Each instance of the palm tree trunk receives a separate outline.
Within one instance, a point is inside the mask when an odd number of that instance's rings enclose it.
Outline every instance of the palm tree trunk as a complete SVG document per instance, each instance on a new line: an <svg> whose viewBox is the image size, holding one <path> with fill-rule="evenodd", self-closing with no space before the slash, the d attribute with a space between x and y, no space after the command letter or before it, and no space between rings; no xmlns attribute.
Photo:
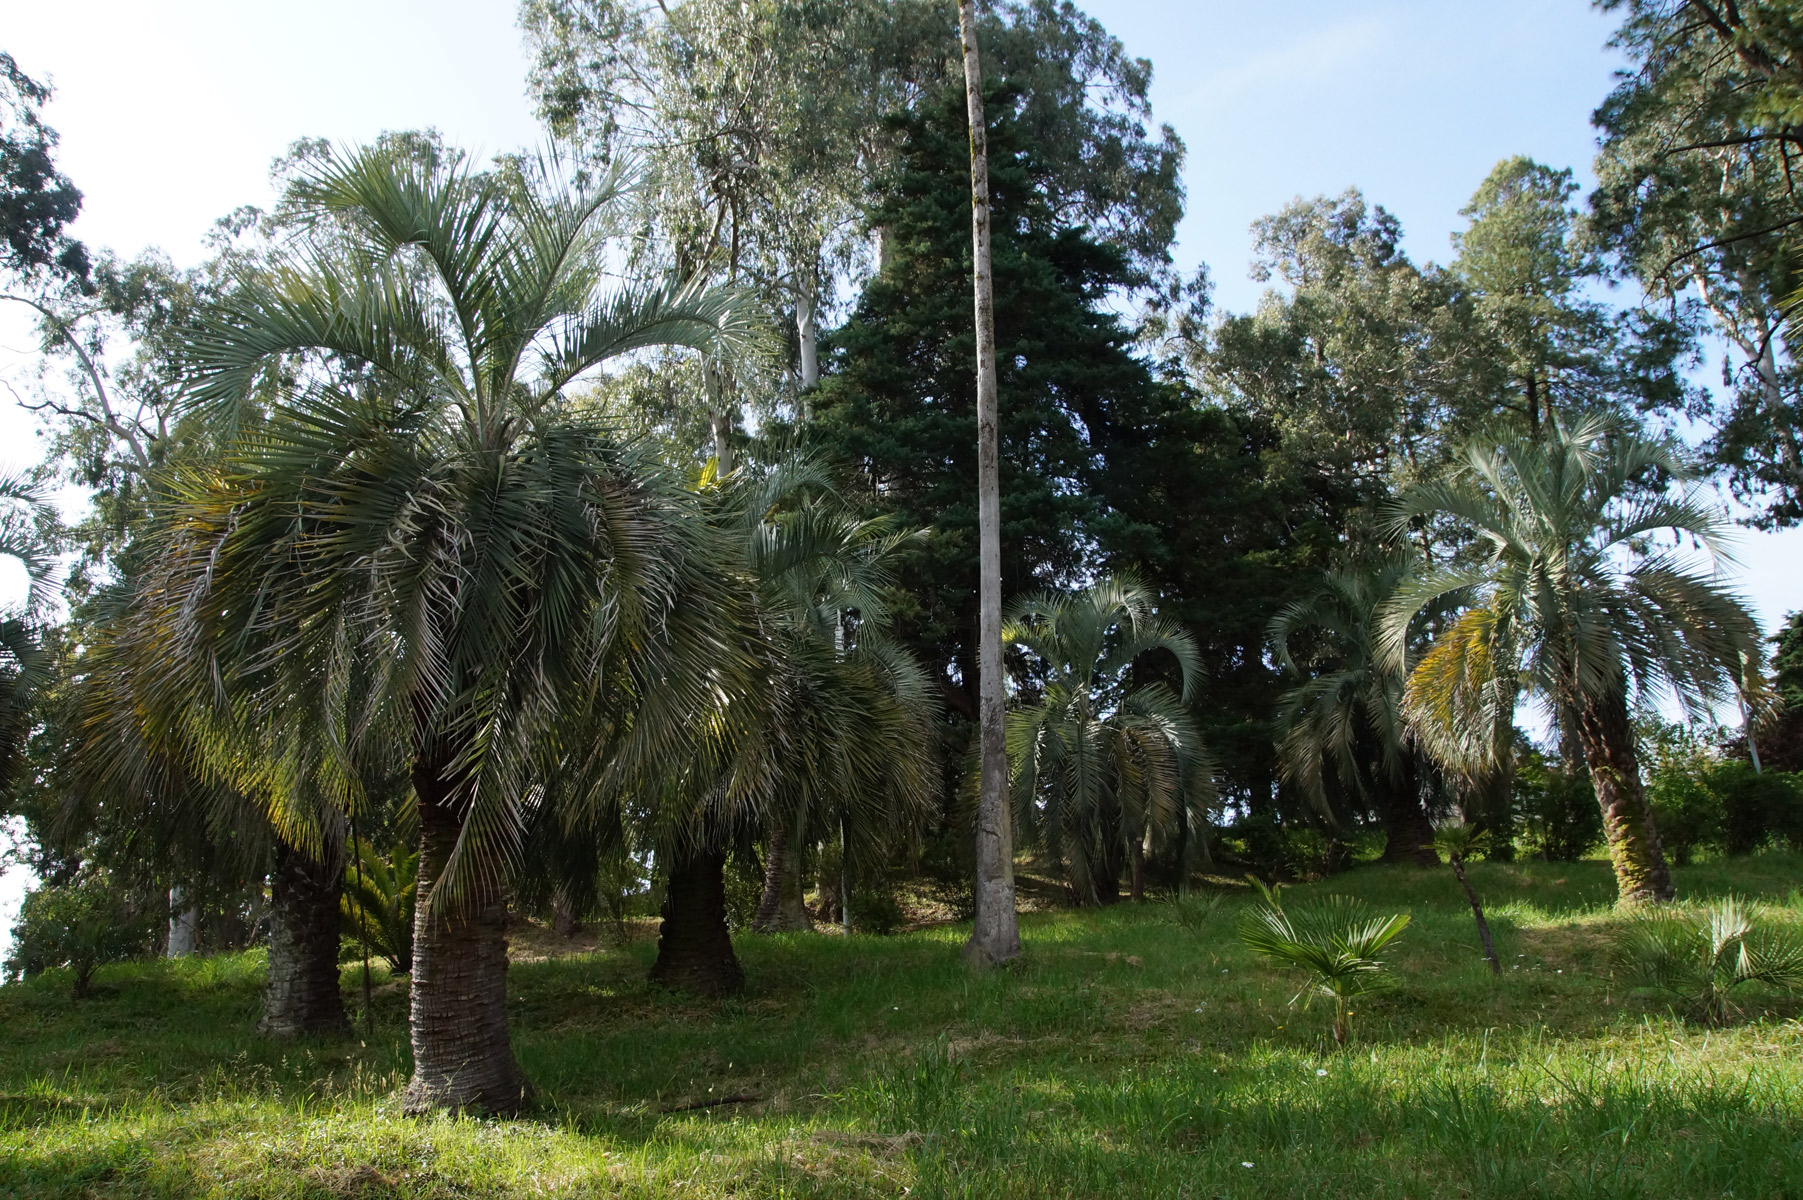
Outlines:
<svg viewBox="0 0 1803 1200"><path fill-rule="evenodd" d="M341 1031L348 1027L340 987L339 949L342 869L333 854L331 864L319 863L300 851L278 843L271 881L270 930L267 986L259 1032L269 1037L286 1038Z"/></svg>
<svg viewBox="0 0 1803 1200"><path fill-rule="evenodd" d="M812 930L813 924L803 901L799 856L796 842L787 820L779 819L772 823L768 838L764 887L752 928L755 932L768 933Z"/></svg>
<svg viewBox="0 0 1803 1200"><path fill-rule="evenodd" d="M1478 896L1469 882L1461 854L1451 854L1450 864L1468 899L1478 929L1483 950L1494 975L1501 975L1499 958L1494 947L1492 936Z"/></svg>
<svg viewBox="0 0 1803 1200"><path fill-rule="evenodd" d="M1386 845L1380 861L1385 863L1408 864L1425 867L1439 867L1440 861L1435 847L1433 826L1421 795L1419 764L1414 754L1404 751L1401 783L1391 793L1385 807Z"/></svg>
<svg viewBox="0 0 1803 1200"><path fill-rule="evenodd" d="M413 1077L403 1097L403 1110L413 1115L441 1109L507 1113L517 1111L529 1101L532 1089L511 1052L507 1014L506 892L500 883L471 871L464 895L454 902L447 896L434 903L431 890L441 878L462 831L462 818L450 789L436 770L416 768L413 778L418 804L421 840L411 983L411 1038L414 1057Z"/></svg>
<svg viewBox="0 0 1803 1200"><path fill-rule="evenodd" d="M979 677L980 783L976 838L976 916L964 957L972 966L987 967L1011 960L1020 954L1013 870L1013 851L1008 800L1001 620L998 407L985 118L973 0L959 0L959 20L966 78L972 169L973 261L977 358L978 487L979 497Z"/></svg>
<svg viewBox="0 0 1803 1200"><path fill-rule="evenodd" d="M657 958L648 976L654 982L707 996L739 990L744 984L744 973L733 951L726 915L725 888L725 850L681 850L671 852Z"/></svg>
<svg viewBox="0 0 1803 1200"><path fill-rule="evenodd" d="M1675 891L1656 826L1642 786L1635 743L1624 691L1616 690L1605 696L1583 699L1577 709L1577 731L1603 818L1604 831L1618 883L1618 903L1629 905L1673 900Z"/></svg>

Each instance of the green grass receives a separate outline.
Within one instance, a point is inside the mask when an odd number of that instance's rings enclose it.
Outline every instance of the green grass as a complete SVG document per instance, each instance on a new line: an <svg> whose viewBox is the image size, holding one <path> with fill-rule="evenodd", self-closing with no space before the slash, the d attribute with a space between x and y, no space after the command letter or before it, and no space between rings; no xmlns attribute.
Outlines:
<svg viewBox="0 0 1803 1200"><path fill-rule="evenodd" d="M104 969L94 1000L72 1003L57 973L0 990L0 1195L27 1197L730 1196L1743 1197L1803 1195L1803 1031L1790 998L1755 996L1741 1025L1713 1032L1686 1025L1609 978L1606 863L1475 865L1508 971L1492 980L1451 873L1372 867L1293 893L1336 890L1415 915L1392 956L1402 987L1359 1008L1350 1049L1332 1050L1327 1009L1290 1008L1297 980L1257 962L1236 943L1232 907L1188 931L1160 904L1028 917L1020 969L976 978L958 966L959 927L882 939L823 935L737 939L751 987L723 1005L676 999L644 984L651 945L514 967L515 1047L539 1090L540 1106L520 1121L407 1120L392 1099L406 1074L403 991L381 987L375 1037L283 1047L256 1039L260 955ZM1731 890L1768 901L1767 920L1803 923L1803 858L1774 855L1680 871L1681 891L1697 900ZM671 1113L672 1108L741 1093L757 1101Z"/></svg>

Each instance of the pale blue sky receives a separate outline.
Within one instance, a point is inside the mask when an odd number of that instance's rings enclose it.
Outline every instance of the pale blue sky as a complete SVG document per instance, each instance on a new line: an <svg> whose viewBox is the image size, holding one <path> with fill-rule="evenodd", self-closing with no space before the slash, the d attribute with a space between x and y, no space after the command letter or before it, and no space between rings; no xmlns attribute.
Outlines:
<svg viewBox="0 0 1803 1200"><path fill-rule="evenodd" d="M1196 0L1091 0L1083 6L1155 66L1155 110L1188 142L1190 211L1181 229L1180 265L1209 262L1224 306L1244 310L1256 302L1260 286L1247 280L1248 223L1293 198L1358 186L1402 219L1412 257L1445 261L1458 210L1496 160L1519 152L1587 174L1594 143L1588 115L1609 89L1616 60L1603 48L1611 25L1581 0L1269 0L1259 4L1201 3ZM487 154L538 140L522 86L526 64L510 0L313 0L307 4L243 0L62 0L55 4L8 4L0 42L30 74L53 79L60 92L46 116L63 134L62 164L88 197L78 235L127 254L158 244L180 263L194 261L211 221L240 204L267 202L267 164L298 136L365 139L384 129L438 126L453 143ZM1768 627L1803 602L1803 533L1743 538L1741 583ZM30 418L0 403L0 467L34 458ZM19 380L28 370L26 328L14 314L0 312L0 374ZM10 925L17 875L0 885L0 941Z"/></svg>

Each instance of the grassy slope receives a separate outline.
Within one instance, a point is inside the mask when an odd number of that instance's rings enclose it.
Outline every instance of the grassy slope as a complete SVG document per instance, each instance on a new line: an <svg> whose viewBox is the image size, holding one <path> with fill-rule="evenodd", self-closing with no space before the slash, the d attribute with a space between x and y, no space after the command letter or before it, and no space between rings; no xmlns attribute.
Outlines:
<svg viewBox="0 0 1803 1200"><path fill-rule="evenodd" d="M542 1101L531 1118L510 1122L401 1119L390 1097L405 1075L404 993L382 988L376 1037L281 1048L253 1036L261 973L258 955L110 969L96 999L74 1006L56 975L0 991L0 1196L895 1196L1242 1196L1246 1197L1803 1196L1803 1037L1791 1004L1753 997L1745 1025L1713 1033L1685 1026L1610 981L1602 949L1611 886L1603 863L1475 867L1509 972L1492 983L1450 873L1366 868L1323 887L1412 910L1416 920L1393 956L1404 986L1358 1011L1353 1049L1330 1050L1325 1009L1291 1009L1292 980L1257 964L1235 942L1231 912L1188 932L1156 905L1028 917L1020 970L976 979L957 966L958 929L889 938L739 938L751 989L723 1006L672 999L642 983L651 945L514 968L515 1043ZM1680 872L1687 896L1736 891L1773 900L1772 920L1803 922L1791 897L1803 859L1774 856ZM667 1108L747 1092L759 1101L672 1113Z"/></svg>

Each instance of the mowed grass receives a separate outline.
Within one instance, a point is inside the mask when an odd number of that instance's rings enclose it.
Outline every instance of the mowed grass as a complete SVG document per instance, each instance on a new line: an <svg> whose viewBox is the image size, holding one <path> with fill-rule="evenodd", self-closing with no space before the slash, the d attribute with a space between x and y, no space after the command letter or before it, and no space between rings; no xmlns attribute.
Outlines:
<svg viewBox="0 0 1803 1200"><path fill-rule="evenodd" d="M1297 979L1257 963L1235 940L1236 898L1190 929L1161 904L1033 915L1024 921L1025 959L1016 970L975 978L958 965L961 927L883 938L816 935L736 939L751 985L726 1003L687 1001L644 984L652 944L515 966L511 998L517 1051L538 1089L538 1106L521 1120L404 1119L392 1097L407 1075L403 988L379 980L375 1036L282 1047L256 1038L261 955L109 968L93 1000L73 1004L58 973L0 990L0 1195L27 1197L1002 1196L1017 1197L1795 1197L1803 1194L1803 1005L1784 996L1748 995L1742 1022L1716 1031L1687 1025L1610 977L1607 866L1586 864L1475 865L1508 971L1493 981L1451 873L1370 867L1285 896L1338 891L1411 912L1415 920L1391 956L1401 987L1358 1008L1352 1047L1332 1048L1326 1008L1291 1007ZM1681 892L1697 899L1732 891L1764 900L1769 921L1803 925L1803 858L1774 855L1680 871Z"/></svg>

